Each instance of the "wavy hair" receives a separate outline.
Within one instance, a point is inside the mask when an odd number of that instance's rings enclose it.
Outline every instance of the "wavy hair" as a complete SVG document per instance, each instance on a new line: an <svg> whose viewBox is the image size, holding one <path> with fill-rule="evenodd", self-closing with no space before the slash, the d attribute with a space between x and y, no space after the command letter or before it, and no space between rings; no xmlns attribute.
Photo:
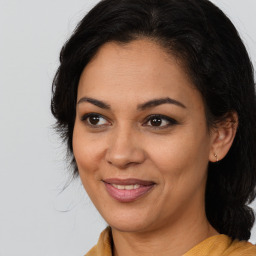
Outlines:
<svg viewBox="0 0 256 256"><path fill-rule="evenodd" d="M66 143L75 175L78 171L73 154L72 139L76 110L77 89L80 76L83 70L103 44L110 41L116 41L124 44L140 38L147 38L154 41L160 45L169 53L176 56L184 65L185 69L196 88L200 91L205 105L207 122L209 127L224 119L231 112L237 112L239 121L239 125L235 139L229 153L217 164L209 163L205 198L206 204L206 214L210 223L218 232L226 234L234 239L246 240L250 239L250 231L254 222L254 212L247 206L255 198L256 176L256 105L253 69L245 47L234 26L224 13L208 0L103 0L96 5L81 21L70 38L63 47L60 54L60 64L53 82L51 108L53 114L56 119L56 129Z"/></svg>

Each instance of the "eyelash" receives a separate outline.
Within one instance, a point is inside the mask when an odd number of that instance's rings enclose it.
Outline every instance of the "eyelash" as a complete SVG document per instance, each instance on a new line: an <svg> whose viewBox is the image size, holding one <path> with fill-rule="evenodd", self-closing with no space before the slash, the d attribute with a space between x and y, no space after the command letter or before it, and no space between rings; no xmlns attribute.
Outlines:
<svg viewBox="0 0 256 256"><path fill-rule="evenodd" d="M143 122L143 126L149 126L153 129L164 129L174 125L177 125L178 123L176 120L167 116L158 114L154 114L147 117ZM105 127L111 125L111 124L108 120L108 119L101 115L96 113L89 113L82 116L81 121L85 122L88 126L93 128L95 129ZM99 119L103 118L109 124L99 124L101 125L89 123L88 119L91 117L95 117ZM155 120L153 119L157 119L161 121L160 125L161 125L163 121L167 122L167 124L163 126L160 126L147 125L149 122Z"/></svg>
<svg viewBox="0 0 256 256"><path fill-rule="evenodd" d="M96 128L101 128L107 126L109 126L105 124L103 125L101 125L93 124L89 123L88 119L91 117L103 118L104 119L109 123L110 123L105 117L99 114L95 113L90 113L83 115L81 119L81 121L85 122L87 126L88 125L89 127Z"/></svg>
<svg viewBox="0 0 256 256"><path fill-rule="evenodd" d="M167 116L158 114L154 114L156 115L151 115L147 117L143 124L144 127L148 122L155 120L153 119L157 119L161 120L161 122L165 121L169 124L167 124L163 126L155 126L151 125L150 127L152 127L154 129L164 129L174 125L176 125L179 123L176 120Z"/></svg>

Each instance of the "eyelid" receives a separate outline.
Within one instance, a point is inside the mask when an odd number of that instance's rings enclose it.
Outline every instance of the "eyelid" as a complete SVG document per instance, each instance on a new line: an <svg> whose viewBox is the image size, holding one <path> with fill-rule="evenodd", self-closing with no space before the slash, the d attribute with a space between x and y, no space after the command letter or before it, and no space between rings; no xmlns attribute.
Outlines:
<svg viewBox="0 0 256 256"><path fill-rule="evenodd" d="M174 125L176 125L179 123L176 120L168 116L160 114L153 114L149 116L148 116L143 123L143 126L148 126L154 129L164 129ZM165 120L170 123L169 124L162 126L157 126L147 125L147 123L153 118L158 118L164 120Z"/></svg>
<svg viewBox="0 0 256 256"><path fill-rule="evenodd" d="M107 118L101 114L95 112L91 112L83 115L82 116L80 119L81 121L86 123L87 126L94 128L100 128L111 125L111 123L108 118ZM88 122L87 121L88 118L93 116L99 116L97 117L102 118L106 120L108 124L104 124L98 125L99 124L93 125Z"/></svg>

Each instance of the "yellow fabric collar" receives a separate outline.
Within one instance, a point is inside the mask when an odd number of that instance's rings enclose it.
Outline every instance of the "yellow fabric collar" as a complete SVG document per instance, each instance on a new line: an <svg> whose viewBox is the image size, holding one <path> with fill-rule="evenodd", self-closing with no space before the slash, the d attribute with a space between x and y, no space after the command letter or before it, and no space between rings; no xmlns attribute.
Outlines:
<svg viewBox="0 0 256 256"><path fill-rule="evenodd" d="M109 227L107 227L101 234L98 241L97 245L96 245L84 256L112 256L112 241L111 228Z"/></svg>
<svg viewBox="0 0 256 256"><path fill-rule="evenodd" d="M233 240L229 237L226 235L220 234L222 235L218 235L210 237L206 239L194 247L182 256L236 256L256 256L256 247L250 243L246 241L243 241Z"/></svg>
<svg viewBox="0 0 256 256"><path fill-rule="evenodd" d="M243 256L241 255L248 256L256 256L256 247L250 243L245 241L232 240L232 239L225 235L217 235L208 238L197 245L182 256ZM107 227L101 234L98 241L97 245L92 248L85 256L112 256L112 241L111 228Z"/></svg>

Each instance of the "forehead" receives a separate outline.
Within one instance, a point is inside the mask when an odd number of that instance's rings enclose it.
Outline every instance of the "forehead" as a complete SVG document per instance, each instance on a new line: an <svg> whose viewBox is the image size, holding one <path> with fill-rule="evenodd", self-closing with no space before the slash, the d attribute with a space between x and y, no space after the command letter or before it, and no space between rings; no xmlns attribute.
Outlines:
<svg viewBox="0 0 256 256"><path fill-rule="evenodd" d="M141 39L124 44L113 42L106 43L101 47L95 56L85 68L80 78L78 90L78 98L83 96L92 97L96 96L103 100L119 100L123 103L128 99L131 101L143 101L150 100L152 97L159 98L168 96L184 102L189 101L193 99L202 101L199 93L194 86L184 70L176 58L167 52L160 46L154 42L145 39Z"/></svg>
<svg viewBox="0 0 256 256"><path fill-rule="evenodd" d="M109 42L100 47L98 51L94 57L85 68L83 73L86 73L87 77L91 71L95 72L95 69L99 70L105 75L112 75L113 68L117 75L127 75L125 76L134 75L140 73L140 75L147 74L147 77L150 73L152 78L158 76L162 75L166 69L170 69L170 66L177 66L180 70L178 71L183 71L179 60L172 55L168 53L165 49L155 42L145 39L140 39L138 40L134 40L129 43ZM188 78L185 72L184 72L183 76Z"/></svg>

